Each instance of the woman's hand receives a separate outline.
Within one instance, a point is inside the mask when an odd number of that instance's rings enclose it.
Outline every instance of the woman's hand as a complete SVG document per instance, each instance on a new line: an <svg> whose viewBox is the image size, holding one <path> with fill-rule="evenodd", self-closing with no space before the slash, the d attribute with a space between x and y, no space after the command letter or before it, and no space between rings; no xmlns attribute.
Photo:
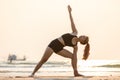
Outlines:
<svg viewBox="0 0 120 80"><path fill-rule="evenodd" d="M68 11L71 12L72 10L73 9L69 6L71 5L68 5Z"/></svg>

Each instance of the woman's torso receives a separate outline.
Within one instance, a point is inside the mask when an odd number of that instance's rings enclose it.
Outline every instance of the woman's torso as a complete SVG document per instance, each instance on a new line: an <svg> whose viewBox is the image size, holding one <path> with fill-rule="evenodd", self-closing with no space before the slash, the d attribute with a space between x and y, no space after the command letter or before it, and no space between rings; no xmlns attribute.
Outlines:
<svg viewBox="0 0 120 80"><path fill-rule="evenodd" d="M65 34L64 33L61 37L57 38L64 46L69 46L73 47L73 46L77 45L77 41L75 39L78 37L75 35L73 35L69 33Z"/></svg>

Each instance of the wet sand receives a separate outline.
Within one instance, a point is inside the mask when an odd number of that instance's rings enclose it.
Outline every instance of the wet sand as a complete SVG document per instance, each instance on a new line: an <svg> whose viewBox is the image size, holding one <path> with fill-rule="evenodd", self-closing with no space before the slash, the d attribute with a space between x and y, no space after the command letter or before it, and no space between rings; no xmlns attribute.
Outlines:
<svg viewBox="0 0 120 80"><path fill-rule="evenodd" d="M23 76L0 76L0 80L120 80L120 76L89 76L81 77L67 76L37 76L33 77Z"/></svg>

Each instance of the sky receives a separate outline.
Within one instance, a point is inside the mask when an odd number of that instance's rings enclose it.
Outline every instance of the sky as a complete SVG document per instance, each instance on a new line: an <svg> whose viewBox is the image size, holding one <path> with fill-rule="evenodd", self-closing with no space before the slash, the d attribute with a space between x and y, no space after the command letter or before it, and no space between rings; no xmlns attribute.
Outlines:
<svg viewBox="0 0 120 80"><path fill-rule="evenodd" d="M71 5L72 9L72 14L76 27L78 31L78 36L81 35L85 35L89 36L90 41L89 42L91 47L89 60L94 59L115 60L119 60L120 56L120 0L0 0L0 59L7 59L8 55L11 54L15 54L20 57L24 56L24 54L27 58L28 59L35 60L40 60L48 44L54 39L61 36L63 34L72 32L67 8L67 5ZM81 59L83 54L84 46L80 44L78 44L79 48L78 53L78 59ZM61 59L63 58L55 54L53 54L50 59ZM67 49L71 51L72 51L72 48L66 47L65 48Z"/></svg>

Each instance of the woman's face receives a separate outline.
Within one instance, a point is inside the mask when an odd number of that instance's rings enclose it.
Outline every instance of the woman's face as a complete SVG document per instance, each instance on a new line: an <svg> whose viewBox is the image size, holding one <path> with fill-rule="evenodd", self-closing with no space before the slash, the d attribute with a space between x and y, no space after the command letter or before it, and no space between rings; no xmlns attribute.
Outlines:
<svg viewBox="0 0 120 80"><path fill-rule="evenodd" d="M88 37L86 36L81 36L80 35L79 40L81 44L85 44L88 43Z"/></svg>

